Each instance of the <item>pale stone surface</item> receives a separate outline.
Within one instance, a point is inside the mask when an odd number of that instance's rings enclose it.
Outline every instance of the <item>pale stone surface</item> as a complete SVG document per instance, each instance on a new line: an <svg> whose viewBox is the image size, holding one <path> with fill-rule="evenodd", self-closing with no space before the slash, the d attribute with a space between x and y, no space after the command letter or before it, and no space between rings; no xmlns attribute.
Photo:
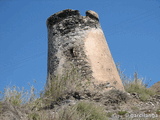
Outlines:
<svg viewBox="0 0 160 120"><path fill-rule="evenodd" d="M94 83L95 85L99 85L101 84L106 85L105 87L109 89L111 88L115 88L120 90L124 90L122 83L119 76L115 65L113 60L101 27L99 23L99 18L97 13L93 11L90 10L86 12L86 16L81 16L78 10L74 10L68 9L59 12L51 16L47 19L48 37L48 78L50 76L63 75L67 69L72 68L71 63L72 64L78 68L78 72L79 72L83 80L87 79L91 79Z"/></svg>
<svg viewBox="0 0 160 120"><path fill-rule="evenodd" d="M95 84L107 84L108 82L108 87L114 86L116 88L122 90L124 89L120 78L117 71L115 64L113 60L108 46L102 30L100 29L91 29L87 36L85 40L85 46L87 58L89 59L91 66L91 68L93 72L93 74L92 74L95 79Z"/></svg>

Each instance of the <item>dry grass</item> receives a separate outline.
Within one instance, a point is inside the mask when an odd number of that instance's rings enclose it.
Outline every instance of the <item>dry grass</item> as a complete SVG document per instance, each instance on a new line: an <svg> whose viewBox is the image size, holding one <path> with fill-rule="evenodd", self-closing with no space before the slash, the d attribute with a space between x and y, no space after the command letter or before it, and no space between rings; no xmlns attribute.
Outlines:
<svg viewBox="0 0 160 120"><path fill-rule="evenodd" d="M90 83L91 85L90 80L86 80L84 81L78 71L74 66L72 69L67 71L61 76L60 75L56 76L50 76L50 80L48 81L50 81L48 86L48 90L47 88L44 94L44 97L50 98L55 101L59 100L62 96L73 91L84 91L87 87L88 89L90 85Z"/></svg>
<svg viewBox="0 0 160 120"><path fill-rule="evenodd" d="M35 100L36 98L35 91L34 93L34 88L35 87L31 86L30 91L28 91L23 88L21 89L15 86L11 87L8 87L4 89L4 91L3 96L1 101L3 101L9 103L13 105L18 106L22 104L24 104Z"/></svg>
<svg viewBox="0 0 160 120"><path fill-rule="evenodd" d="M140 100L145 101L147 100L152 96L156 94L155 92L151 90L146 88L143 84L138 84L133 81L133 82L125 86L125 90L130 93L138 93Z"/></svg>
<svg viewBox="0 0 160 120"><path fill-rule="evenodd" d="M58 101L66 94L73 91L83 91L90 84L89 80L85 82L81 81L81 77L80 77L78 72L75 68L71 70L66 72L66 74L61 77L57 76L55 77L51 77L51 81L49 89L48 89L42 93L40 98L36 98L35 90L33 86L29 91L27 91L14 86L13 87L9 87L4 90L3 97L0 103L0 112L2 116L0 116L0 119L9 120L15 119L32 120L105 120L107 119L102 108L94 104L87 102L88 103L82 102L78 103L72 107L68 106L67 108L63 109L62 109L55 114L52 114L51 110L49 111L50 107L53 102ZM4 104L3 106L1 105Z"/></svg>
<svg viewBox="0 0 160 120"><path fill-rule="evenodd" d="M94 103L90 102L84 102L86 101L81 102L77 102L75 105L69 106L63 106L56 112L52 112L52 110L47 110L43 109L46 105L45 99L41 98L37 98L33 100L33 95L31 95L27 92L24 92L24 90L20 91L18 88L18 92L15 86L11 88L7 88L5 91L3 101L0 101L0 114L1 112L0 119L3 120L12 120L16 119L21 120L107 120L107 117L103 107L99 106ZM28 99L23 99L26 98ZM31 100L32 97L32 102Z"/></svg>
<svg viewBox="0 0 160 120"><path fill-rule="evenodd" d="M114 89L109 91L105 94L106 99L106 103L110 105L113 104L115 104L126 103L129 98L127 94L125 94L127 93L119 90L117 90Z"/></svg>
<svg viewBox="0 0 160 120"><path fill-rule="evenodd" d="M144 84L142 77L141 79L139 78L138 77L137 73L135 73L134 76L134 80L129 82L124 85L126 86L124 86L126 91L130 93L138 93L140 100L145 101L147 100L152 96L156 94L155 92L151 90L146 87L148 85Z"/></svg>
<svg viewBox="0 0 160 120"><path fill-rule="evenodd" d="M1 114L0 119L5 120L19 119L23 118L23 120L28 120L27 114L31 112L31 108L36 105L34 104L33 106L33 104L37 99L38 101L38 99L35 94L35 90L33 86L32 85L29 91L24 89L24 88L21 89L15 86L11 87L9 87L5 88L3 94L2 92L2 97L0 103L0 110Z"/></svg>
<svg viewBox="0 0 160 120"><path fill-rule="evenodd" d="M123 83L124 87L126 91L126 92L133 93L138 93L139 97L141 101L145 101L147 100L152 96L156 94L156 93L155 91L148 88L147 87L148 85L144 83L144 79L142 78L138 78L138 74L136 71L134 74L134 78L132 79L126 76L123 71L120 70L120 66L118 63L117 68L117 69L119 73L121 79Z"/></svg>
<svg viewBox="0 0 160 120"><path fill-rule="evenodd" d="M106 114L103 108L104 107L99 106L94 103L90 102L88 102L82 101L84 102L79 102L73 106L69 107L69 106L60 110L57 118L55 119L58 120L106 120L108 119Z"/></svg>
<svg viewBox="0 0 160 120"><path fill-rule="evenodd" d="M60 77L58 76L53 77L52 75L50 78L51 83L50 81L49 89L46 89L40 96L42 97L38 98L37 96L35 92L35 88L31 86L30 90L26 91L25 89L21 89L15 86L6 88L2 94L2 98L0 98L0 120L16 120L14 119L21 120L108 120L107 116L111 117L113 113L106 113L103 107L96 104L92 102L83 101L75 102L75 104L70 106L68 105L63 105L57 109L56 110L51 108L52 103L56 101L62 100L63 96L73 91L73 92L78 91L83 91L91 85L90 80L86 81L82 81L81 77L76 69L74 69L67 71L64 75ZM126 91L130 93L138 93L140 100L145 101L150 97L156 93L152 91L147 88L143 81L143 79L139 79L137 74L135 75L133 80L128 79L127 77L123 76L123 83ZM108 92L107 100L108 104L118 104L122 102L126 102L128 98L126 93L116 90L112 90ZM125 111L120 111L116 114L124 116L127 112ZM160 113L160 109L157 109L156 113L159 115ZM136 110L138 109L136 108L131 108Z"/></svg>

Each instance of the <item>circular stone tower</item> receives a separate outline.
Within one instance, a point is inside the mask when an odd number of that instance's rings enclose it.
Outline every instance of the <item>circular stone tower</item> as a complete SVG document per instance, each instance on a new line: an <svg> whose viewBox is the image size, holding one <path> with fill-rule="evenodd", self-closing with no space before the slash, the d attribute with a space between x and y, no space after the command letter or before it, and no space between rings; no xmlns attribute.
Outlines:
<svg viewBox="0 0 160 120"><path fill-rule="evenodd" d="M49 84L50 80L50 76L63 75L65 71L72 67L72 65L75 65L83 79L91 79L91 80L94 84L95 85L104 85L108 90L112 88L115 88L124 91L124 88L122 82L120 78L114 62L108 46L103 32L100 25L99 20L98 14L95 12L90 10L86 12L86 16L81 16L78 10L75 10L67 9L54 14L47 19L48 37L48 79L47 84Z"/></svg>

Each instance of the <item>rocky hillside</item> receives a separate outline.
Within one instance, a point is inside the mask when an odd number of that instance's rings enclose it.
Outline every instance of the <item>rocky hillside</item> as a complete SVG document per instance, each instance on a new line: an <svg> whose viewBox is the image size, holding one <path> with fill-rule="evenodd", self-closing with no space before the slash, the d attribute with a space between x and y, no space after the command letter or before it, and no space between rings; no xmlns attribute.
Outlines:
<svg viewBox="0 0 160 120"><path fill-rule="evenodd" d="M42 97L35 99L29 101L22 105L22 93L13 90L7 93L10 93L10 97L5 97L0 103L0 120L108 120L130 120L134 119L147 120L160 120L160 95L158 91L159 82L148 89L143 86L144 85L139 85L134 83L130 83L127 90L128 92L124 92L114 89L107 91L103 91L103 87L96 88L94 91L84 90L80 90L65 92L65 94L62 94L55 99L54 96L47 94L47 96L43 95Z"/></svg>

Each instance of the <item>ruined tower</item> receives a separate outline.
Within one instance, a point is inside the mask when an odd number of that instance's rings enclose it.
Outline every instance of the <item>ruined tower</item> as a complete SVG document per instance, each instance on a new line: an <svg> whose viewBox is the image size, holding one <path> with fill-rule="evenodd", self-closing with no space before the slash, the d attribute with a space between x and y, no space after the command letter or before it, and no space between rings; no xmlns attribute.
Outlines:
<svg viewBox="0 0 160 120"><path fill-rule="evenodd" d="M100 25L99 20L98 14L93 11L90 10L86 12L86 16L81 16L78 10L75 10L67 9L54 14L47 19L48 37L48 80L50 76L62 75L68 68L72 67L72 65L76 66L79 72L84 79L91 79L95 85L102 85L100 84L106 85L106 87L110 88L112 87L120 90L124 90L122 83L122 82L119 76L114 62L108 46L104 35Z"/></svg>

